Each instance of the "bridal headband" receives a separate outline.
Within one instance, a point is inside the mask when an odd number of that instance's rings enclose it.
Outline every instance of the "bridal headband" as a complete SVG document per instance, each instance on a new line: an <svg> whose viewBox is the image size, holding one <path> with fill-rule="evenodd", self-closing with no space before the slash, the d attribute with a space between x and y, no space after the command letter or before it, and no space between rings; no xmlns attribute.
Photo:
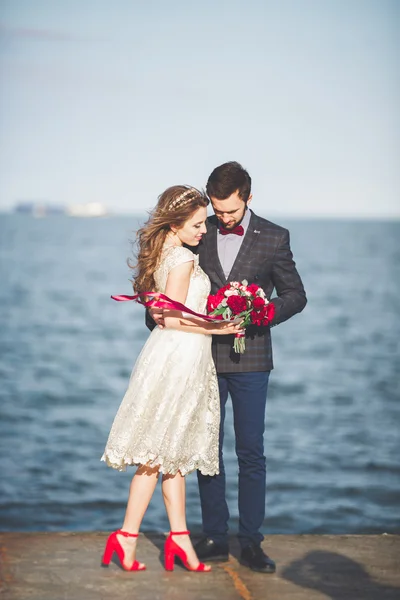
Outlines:
<svg viewBox="0 0 400 600"><path fill-rule="evenodd" d="M198 189L194 188L189 188L182 193L178 197L171 201L167 208L168 212L175 209L180 208L189 202L192 198L191 196L195 195L199 195Z"/></svg>

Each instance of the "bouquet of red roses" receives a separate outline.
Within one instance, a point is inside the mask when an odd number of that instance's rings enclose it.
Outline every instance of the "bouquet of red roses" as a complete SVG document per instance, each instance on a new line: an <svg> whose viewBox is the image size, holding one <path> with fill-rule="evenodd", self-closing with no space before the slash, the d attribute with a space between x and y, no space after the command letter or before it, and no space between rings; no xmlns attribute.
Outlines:
<svg viewBox="0 0 400 600"><path fill-rule="evenodd" d="M242 319L243 329L251 324L259 326L264 326L269 325L274 316L275 310L275 306L265 296L264 290L256 284L249 284L245 279L240 283L234 281L219 289L215 295L209 295L207 303L207 309L209 314L222 319L229 320ZM234 343L233 347L236 353L244 353L245 349L245 333L244 331L235 335Z"/></svg>

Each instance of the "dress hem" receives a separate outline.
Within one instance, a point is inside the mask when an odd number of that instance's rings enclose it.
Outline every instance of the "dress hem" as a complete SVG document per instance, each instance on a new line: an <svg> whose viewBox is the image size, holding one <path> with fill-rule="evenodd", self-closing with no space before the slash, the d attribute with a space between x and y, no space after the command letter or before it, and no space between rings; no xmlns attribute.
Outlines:
<svg viewBox="0 0 400 600"><path fill-rule="evenodd" d="M166 475L176 475L179 471L183 477L197 470L199 470L204 476L213 476L219 474L219 469L215 470L206 469L201 465L200 461L196 461L194 465L189 467L165 468L163 466L163 461L156 458L146 460L143 456L141 459L134 457L125 457L123 461L115 462L109 458L108 454L103 454L100 460L105 463L110 467L119 471L126 471L128 466L133 466L146 465L152 468L159 467L159 472Z"/></svg>

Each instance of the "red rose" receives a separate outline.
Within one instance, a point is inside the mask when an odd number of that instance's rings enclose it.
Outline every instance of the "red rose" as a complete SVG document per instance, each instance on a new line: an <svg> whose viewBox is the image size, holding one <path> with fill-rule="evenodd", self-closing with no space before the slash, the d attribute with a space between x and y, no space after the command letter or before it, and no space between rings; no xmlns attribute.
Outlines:
<svg viewBox="0 0 400 600"><path fill-rule="evenodd" d="M253 283L247 286L247 290L251 292L251 294L255 296L258 290L260 289L259 286Z"/></svg>
<svg viewBox="0 0 400 600"><path fill-rule="evenodd" d="M275 312L275 304L270 302L267 306L267 317L270 321L271 320L274 318Z"/></svg>
<svg viewBox="0 0 400 600"><path fill-rule="evenodd" d="M253 309L256 310L260 310L265 306L265 302L263 298L259 297L256 297L253 301Z"/></svg>
<svg viewBox="0 0 400 600"><path fill-rule="evenodd" d="M275 306L273 303L269 303L266 307L266 314L263 323L265 325L269 325L269 324L272 320L275 314Z"/></svg>
<svg viewBox="0 0 400 600"><path fill-rule="evenodd" d="M247 303L245 297L234 295L232 295L227 298L227 304L234 314L236 315L246 310L247 308Z"/></svg>
<svg viewBox="0 0 400 600"><path fill-rule="evenodd" d="M266 307L264 306L265 307L261 310L257 311L254 310L250 313L251 317L252 323L258 326L261 326L266 315Z"/></svg>
<svg viewBox="0 0 400 600"><path fill-rule="evenodd" d="M221 300L219 299L217 295L209 295L207 301L207 312L209 313L216 309L219 304Z"/></svg>

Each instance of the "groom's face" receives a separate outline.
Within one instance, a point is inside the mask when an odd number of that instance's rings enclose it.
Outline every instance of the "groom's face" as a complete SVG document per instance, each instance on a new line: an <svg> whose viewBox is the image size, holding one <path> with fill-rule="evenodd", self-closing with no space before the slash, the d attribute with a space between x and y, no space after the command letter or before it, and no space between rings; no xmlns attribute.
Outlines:
<svg viewBox="0 0 400 600"><path fill-rule="evenodd" d="M228 230L233 229L238 225L239 225L243 218L248 204L241 199L237 190L229 197L223 200L212 197L210 197L214 212L217 218L223 227ZM248 201L248 203L251 199L251 194Z"/></svg>

